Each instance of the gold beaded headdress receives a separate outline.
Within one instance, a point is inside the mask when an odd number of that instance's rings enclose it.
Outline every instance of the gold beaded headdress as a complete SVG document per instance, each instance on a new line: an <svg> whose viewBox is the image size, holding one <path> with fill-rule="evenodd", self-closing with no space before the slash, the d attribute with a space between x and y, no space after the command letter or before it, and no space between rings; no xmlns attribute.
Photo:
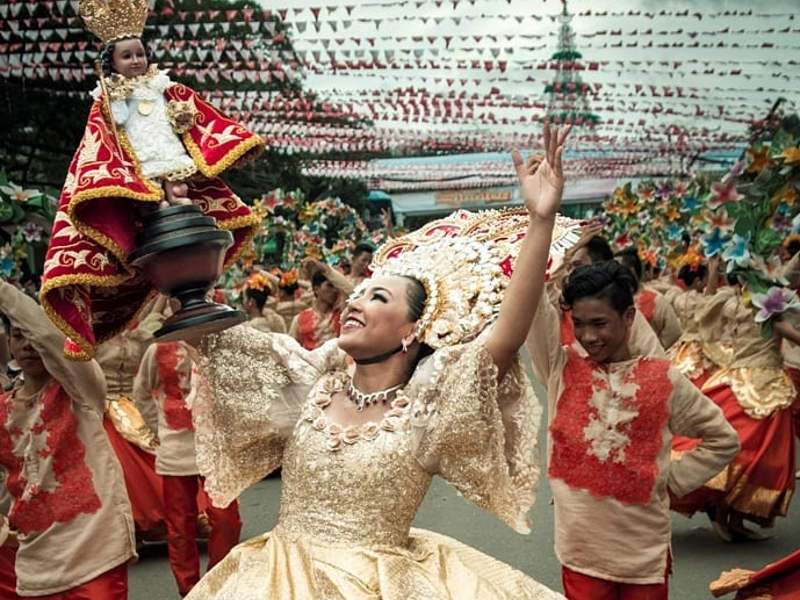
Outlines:
<svg viewBox="0 0 800 600"><path fill-rule="evenodd" d="M500 211L494 210L474 213L460 210L404 236L390 240L378 249L372 260L373 277L402 275L415 278L424 286L427 296L426 303L415 333L418 340L434 348L466 342L475 337L496 317L522 241L527 230L529 217L526 208ZM581 222L559 216L553 233L548 273L559 265L566 250L577 241Z"/></svg>
<svg viewBox="0 0 800 600"><path fill-rule="evenodd" d="M79 11L87 29L96 35L104 45L116 40L132 37L141 38L148 14L148 0L79 0Z"/></svg>

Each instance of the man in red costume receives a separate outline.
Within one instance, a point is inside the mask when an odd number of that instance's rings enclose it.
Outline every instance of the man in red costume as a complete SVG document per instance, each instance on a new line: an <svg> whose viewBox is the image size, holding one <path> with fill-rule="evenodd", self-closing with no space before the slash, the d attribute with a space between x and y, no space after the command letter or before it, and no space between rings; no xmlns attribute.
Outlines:
<svg viewBox="0 0 800 600"><path fill-rule="evenodd" d="M102 424L105 401L105 383L101 369L95 361L77 362L65 359L61 352L64 337L44 316L39 306L22 292L5 282L0 282L0 310L10 321L10 345L12 353L24 375L11 392L0 396L0 471L12 502L8 514L8 524L19 544L15 560L16 594L27 597L45 597L49 600L72 598L102 598L106 600L124 600L127 596L127 563L135 557L134 526L121 468L110 445ZM8 565L12 559L8 548L2 554L2 564ZM8 580L5 573L0 588Z"/></svg>

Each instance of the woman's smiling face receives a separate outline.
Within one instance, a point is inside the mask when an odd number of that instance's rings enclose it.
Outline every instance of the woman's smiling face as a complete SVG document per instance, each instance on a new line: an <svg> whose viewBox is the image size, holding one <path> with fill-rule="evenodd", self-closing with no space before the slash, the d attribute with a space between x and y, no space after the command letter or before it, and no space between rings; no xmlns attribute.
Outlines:
<svg viewBox="0 0 800 600"><path fill-rule="evenodd" d="M416 324L410 320L408 294L410 281L403 277L388 276L368 280L355 291L341 316L341 332L339 338L339 347L357 360L369 358L390 352L402 344L402 340L412 334Z"/></svg>

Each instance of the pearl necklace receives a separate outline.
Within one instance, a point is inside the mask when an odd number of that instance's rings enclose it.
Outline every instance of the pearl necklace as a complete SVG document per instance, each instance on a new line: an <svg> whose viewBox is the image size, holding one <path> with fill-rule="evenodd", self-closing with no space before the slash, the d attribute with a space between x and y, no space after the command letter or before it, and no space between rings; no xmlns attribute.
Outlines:
<svg viewBox="0 0 800 600"><path fill-rule="evenodd" d="M367 394L362 392L356 388L351 380L348 387L348 398L355 404L358 411L362 411L366 408L380 401L385 404L389 398L389 396L402 388L404 384L400 384L383 390Z"/></svg>

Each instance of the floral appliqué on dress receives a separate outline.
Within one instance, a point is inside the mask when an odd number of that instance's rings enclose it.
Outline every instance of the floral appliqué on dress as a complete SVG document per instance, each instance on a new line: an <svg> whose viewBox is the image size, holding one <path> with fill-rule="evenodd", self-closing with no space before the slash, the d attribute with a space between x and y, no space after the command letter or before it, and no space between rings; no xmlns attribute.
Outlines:
<svg viewBox="0 0 800 600"><path fill-rule="evenodd" d="M14 452L15 441L25 433L17 427L9 428L9 419L13 402L13 394L7 394L0 402L0 461L9 471L7 486L14 499L9 517L12 528L24 534L44 531L56 522L66 523L83 513L96 513L102 506L94 487L92 474L84 460L86 448L78 436L78 422L73 412L71 399L58 383L51 383L41 393L37 402L41 402L40 414L29 434L45 441L41 448L28 447L35 454L20 456ZM55 483L55 489L45 490L35 481L28 480L48 459Z"/></svg>
<svg viewBox="0 0 800 600"><path fill-rule="evenodd" d="M345 372L338 371L328 376L322 381L316 394L304 414L304 419L312 424L313 429L327 432L329 450L334 451L341 449L344 444L352 445L360 440L371 441L377 438L381 432L392 432L396 431L403 416L409 405L409 401L402 389L398 391L390 406L390 410L386 412L380 422L367 422L360 425L343 426L328 420L324 410L331 402L334 395L345 389L351 377Z"/></svg>
<svg viewBox="0 0 800 600"><path fill-rule="evenodd" d="M641 358L624 366L611 366L609 371L569 348L567 364L563 371L564 391L558 401L551 425L552 452L549 473L550 477L561 479L571 487L585 489L598 498L612 497L625 504L649 502L658 472L657 458L663 444L662 431L669 417L668 400L672 392L672 384L668 376L669 362L661 359Z"/></svg>

